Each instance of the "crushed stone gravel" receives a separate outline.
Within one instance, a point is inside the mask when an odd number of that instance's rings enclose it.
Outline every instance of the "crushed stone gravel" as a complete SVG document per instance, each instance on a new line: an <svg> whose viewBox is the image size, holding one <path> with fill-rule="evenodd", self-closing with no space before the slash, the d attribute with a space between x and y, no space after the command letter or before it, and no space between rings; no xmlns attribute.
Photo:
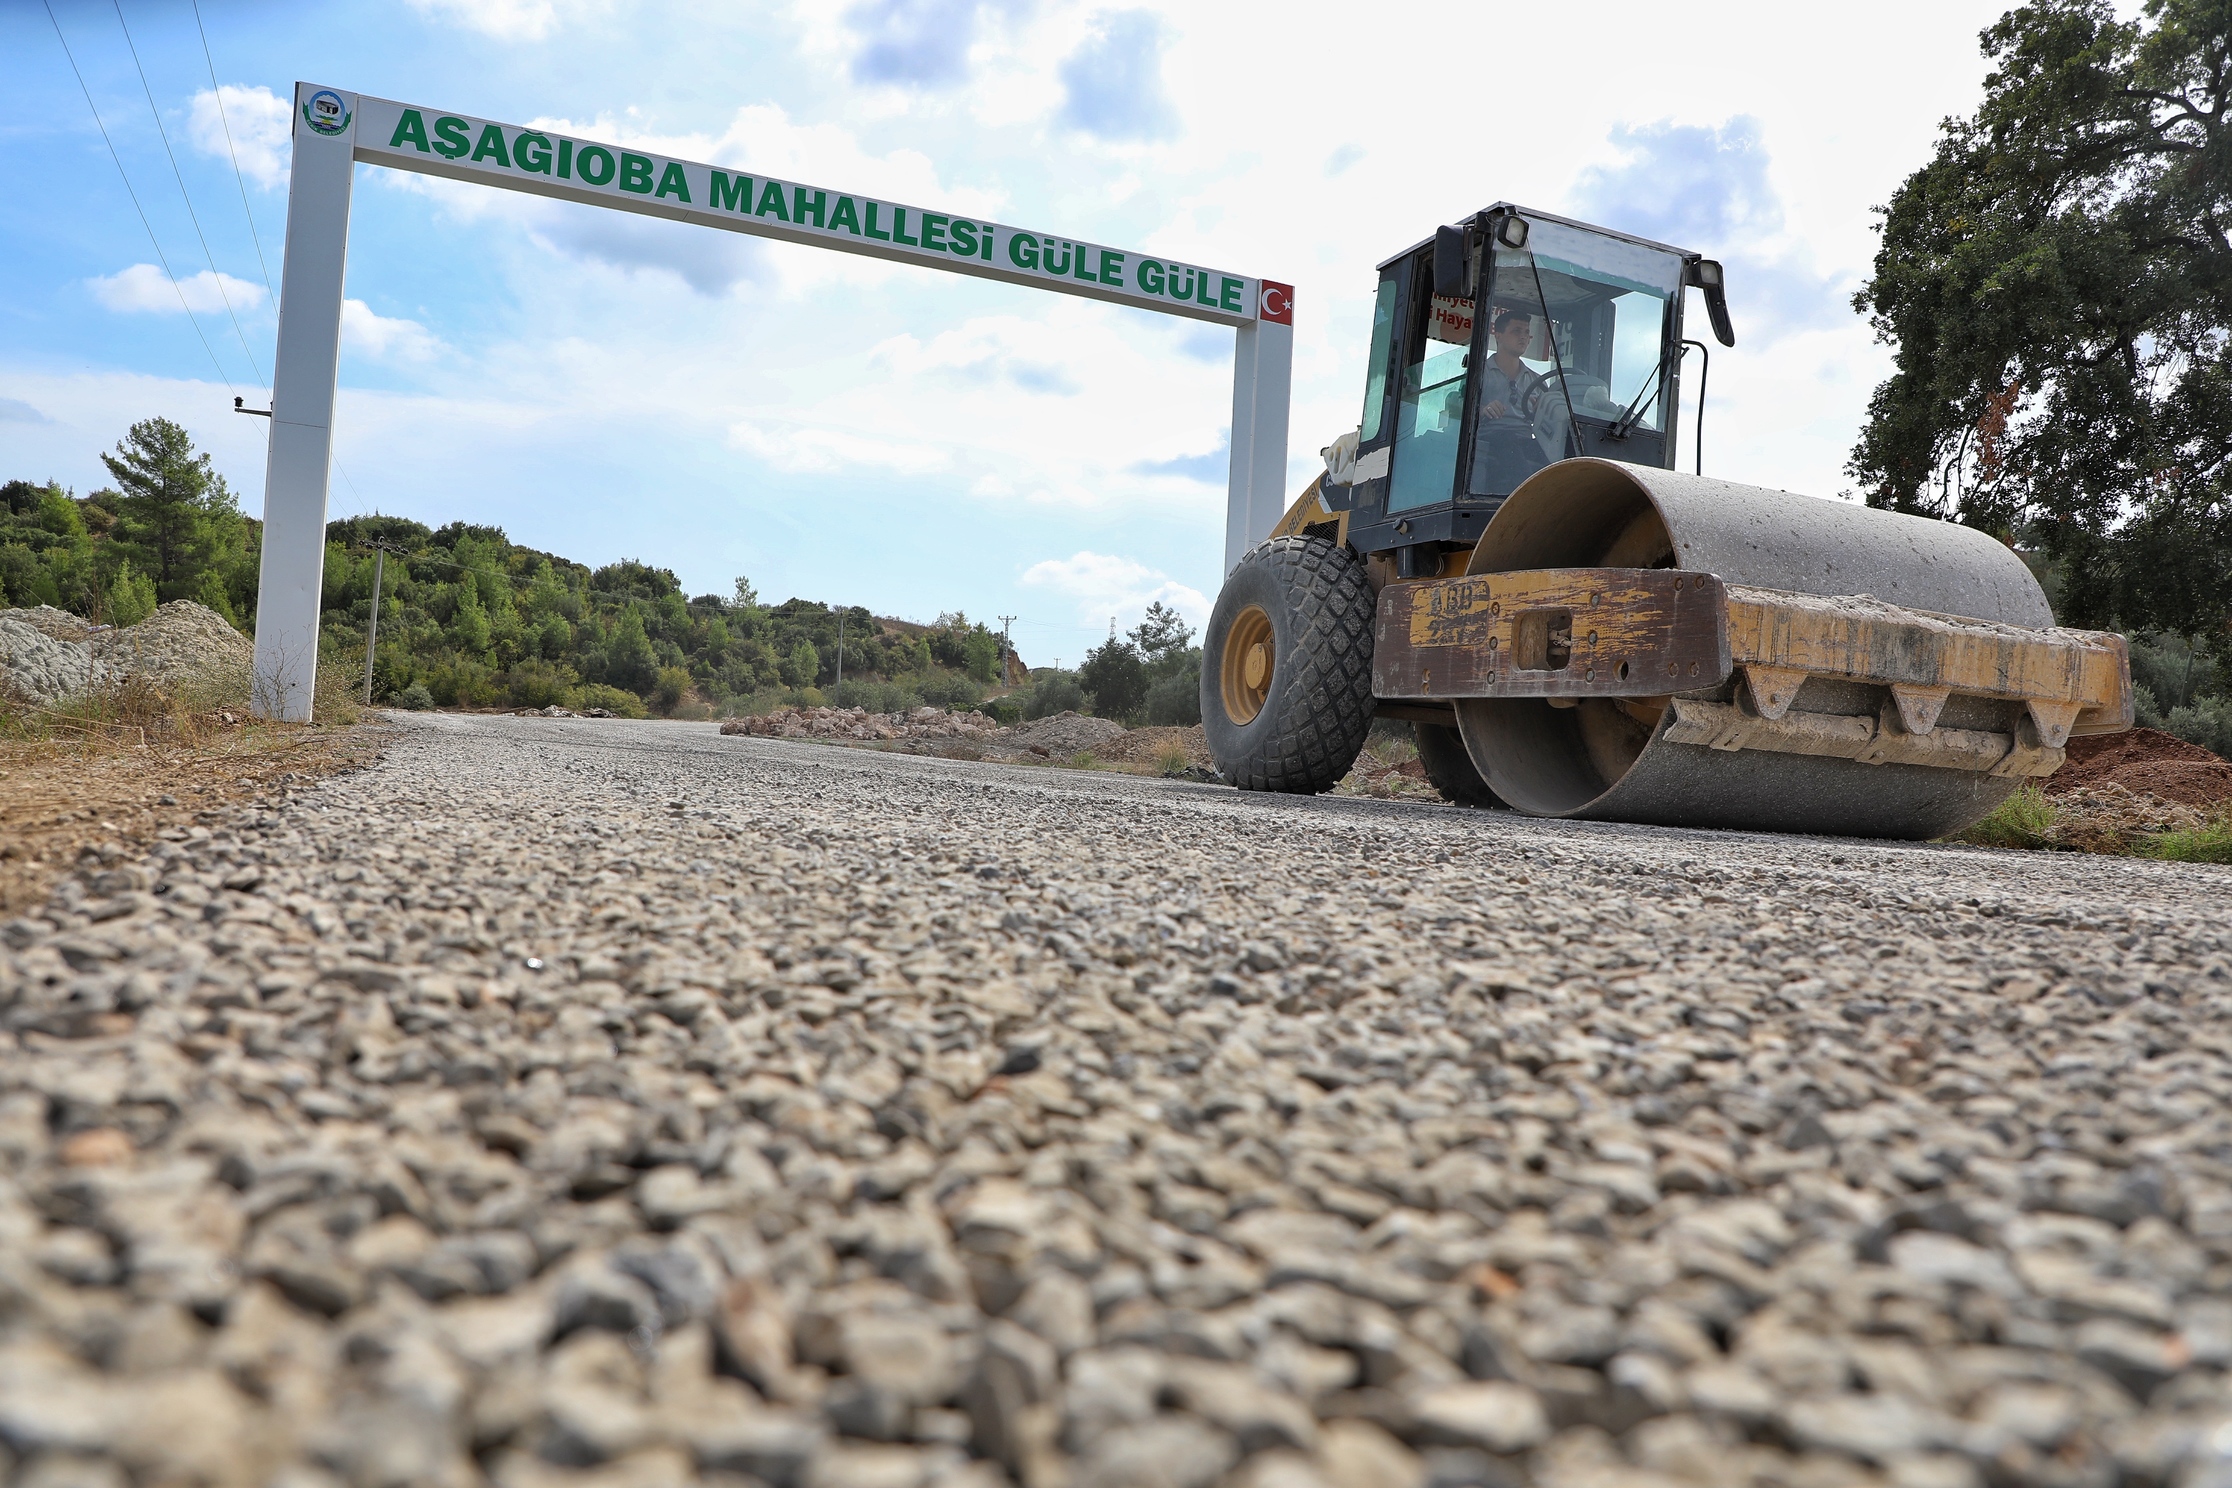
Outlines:
<svg viewBox="0 0 2232 1488"><path fill-rule="evenodd" d="M721 738L711 725L414 716L382 763L67 880L48 907L0 929L0 1475L35 1483L769 1485L773 1488L1212 1488L2185 1486L2221 1482L2232 1453L2232 940L2224 869L2101 858L1546 822L1388 801L1251 797L1218 787Z"/></svg>

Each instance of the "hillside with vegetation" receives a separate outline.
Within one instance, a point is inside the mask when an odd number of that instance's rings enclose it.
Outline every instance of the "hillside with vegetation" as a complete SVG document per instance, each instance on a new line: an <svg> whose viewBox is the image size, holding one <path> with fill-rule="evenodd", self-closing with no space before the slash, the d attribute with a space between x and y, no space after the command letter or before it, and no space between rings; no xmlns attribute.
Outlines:
<svg viewBox="0 0 2232 1488"><path fill-rule="evenodd" d="M361 678L377 573L380 589L373 699L401 707L603 708L624 716L704 717L827 704L886 712L922 707L983 708L1008 722L1075 708L1130 722L1198 722L1199 651L1181 617L1157 604L1128 636L1113 636L1075 671L1031 670L1003 652L1001 636L956 610L924 625L798 598L766 604L743 576L724 594L687 595L673 571L630 559L596 568L511 542L502 529L456 522L435 529L405 518L370 515L328 525L321 646L327 666ZM105 462L115 484L79 498L52 482L11 481L0 487L0 605L55 605L99 624L132 625L168 599L195 599L252 634L262 531L179 425L158 418L136 424Z"/></svg>

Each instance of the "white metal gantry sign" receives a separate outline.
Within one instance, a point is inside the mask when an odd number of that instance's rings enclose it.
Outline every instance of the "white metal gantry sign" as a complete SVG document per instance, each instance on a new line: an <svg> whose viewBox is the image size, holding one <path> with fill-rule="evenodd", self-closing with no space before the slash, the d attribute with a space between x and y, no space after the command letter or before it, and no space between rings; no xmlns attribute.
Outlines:
<svg viewBox="0 0 2232 1488"><path fill-rule="evenodd" d="M1225 561L1227 571L1282 515L1291 374L1293 293L1287 285L1023 229L465 115L298 83L266 488L255 658L258 712L299 722L310 718L317 660L329 470L353 167L360 161L1014 283L1233 326L1236 334Z"/></svg>

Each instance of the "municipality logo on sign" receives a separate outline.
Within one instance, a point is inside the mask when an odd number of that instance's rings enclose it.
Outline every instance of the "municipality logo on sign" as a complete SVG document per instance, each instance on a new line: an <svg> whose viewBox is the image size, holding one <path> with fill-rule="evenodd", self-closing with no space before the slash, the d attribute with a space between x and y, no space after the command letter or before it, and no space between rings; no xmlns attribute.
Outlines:
<svg viewBox="0 0 2232 1488"><path fill-rule="evenodd" d="M320 90L312 95L303 108L304 119L316 133L329 136L340 134L348 127L351 115L340 96L331 90Z"/></svg>

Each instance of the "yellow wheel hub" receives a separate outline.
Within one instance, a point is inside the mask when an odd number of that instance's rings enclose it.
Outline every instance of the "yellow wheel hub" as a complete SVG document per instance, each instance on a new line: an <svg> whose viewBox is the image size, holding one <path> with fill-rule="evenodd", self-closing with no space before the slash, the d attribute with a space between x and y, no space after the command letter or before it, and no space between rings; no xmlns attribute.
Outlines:
<svg viewBox="0 0 2232 1488"><path fill-rule="evenodd" d="M1250 605L1234 618L1228 631L1220 662L1220 692L1227 717L1235 724L1247 724L1256 718L1264 706L1275 669L1275 641L1270 617L1260 606Z"/></svg>

